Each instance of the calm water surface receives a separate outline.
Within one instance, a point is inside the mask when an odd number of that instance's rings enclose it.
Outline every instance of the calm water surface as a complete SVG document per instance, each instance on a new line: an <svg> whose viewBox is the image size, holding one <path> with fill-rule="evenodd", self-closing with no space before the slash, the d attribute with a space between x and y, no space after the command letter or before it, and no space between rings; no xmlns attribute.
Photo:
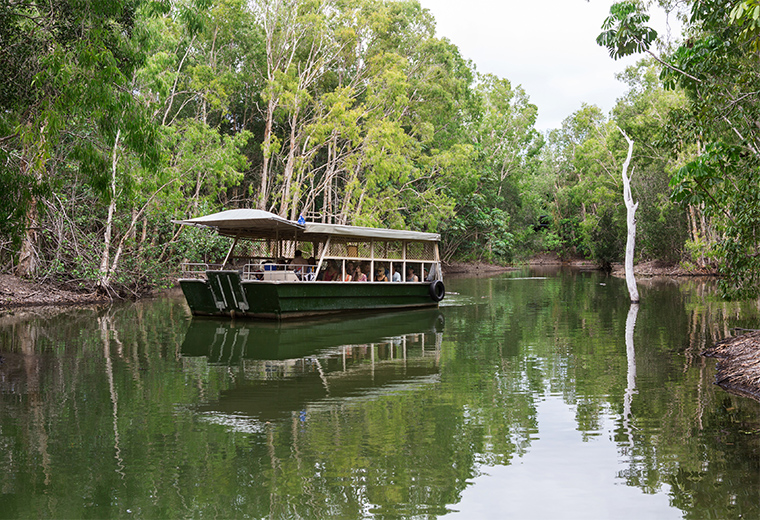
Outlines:
<svg viewBox="0 0 760 520"><path fill-rule="evenodd" d="M260 518L760 518L760 403L726 393L714 385L714 362L698 354L734 327L758 328L757 303L721 303L709 281L641 282L642 306L631 310L624 281L585 271L525 270L489 278L447 279L448 296L440 310L357 316L283 325L190 319L182 299L171 298L105 308L20 311L0 317L0 518L120 518L237 517Z"/></svg>

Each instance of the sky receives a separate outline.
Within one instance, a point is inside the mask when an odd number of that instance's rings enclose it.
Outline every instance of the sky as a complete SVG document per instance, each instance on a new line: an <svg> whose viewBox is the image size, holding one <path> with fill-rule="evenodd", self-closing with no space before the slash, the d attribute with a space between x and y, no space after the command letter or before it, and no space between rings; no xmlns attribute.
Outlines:
<svg viewBox="0 0 760 520"><path fill-rule="evenodd" d="M627 86L614 77L644 56L640 55L615 61L608 54L607 50L597 45L595 40L614 0L532 0L419 0L421 5L431 11L436 20L438 36L447 38L459 48L464 58L473 61L479 73L490 73L509 80L513 86L521 85L539 111L536 128L542 131L560 127L563 120L581 107L583 103L598 105L606 114L612 109L617 99L627 92ZM662 36L668 31L664 13L653 10L650 25Z"/></svg>

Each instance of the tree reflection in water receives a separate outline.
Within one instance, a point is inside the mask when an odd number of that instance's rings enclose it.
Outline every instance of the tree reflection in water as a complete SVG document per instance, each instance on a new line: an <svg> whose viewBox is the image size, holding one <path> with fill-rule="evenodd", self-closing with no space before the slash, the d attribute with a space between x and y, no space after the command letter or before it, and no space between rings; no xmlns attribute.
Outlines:
<svg viewBox="0 0 760 520"><path fill-rule="evenodd" d="M546 458L561 486L587 484L592 497L596 488L579 466L610 469L606 483L626 483L625 502L617 503L616 516L641 510L646 496L664 496L678 515L697 518L760 517L760 408L756 402L724 393L713 385L714 367L698 353L732 327L752 327L759 314L753 302L721 302L707 283L639 281L646 305L636 310L627 302L624 282L592 273L544 271L477 279L447 280L447 287L459 294L438 311L396 313L285 325L189 320L181 300L166 299L112 307L18 312L0 318L0 517L240 516L265 517L433 517L467 506L464 493L481 489L488 478L501 492L482 495L481 505L505 516L522 502L537 511L545 501L528 500L551 489L533 473L521 473L538 453L617 453L608 461L593 459L568 467ZM583 504L565 495L553 502L566 511L583 511Z"/></svg>

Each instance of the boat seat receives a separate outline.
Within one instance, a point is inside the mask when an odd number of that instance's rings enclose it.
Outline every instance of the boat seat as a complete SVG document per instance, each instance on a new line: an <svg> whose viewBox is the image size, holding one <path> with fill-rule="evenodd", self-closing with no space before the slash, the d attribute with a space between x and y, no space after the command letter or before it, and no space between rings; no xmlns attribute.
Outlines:
<svg viewBox="0 0 760 520"><path fill-rule="evenodd" d="M295 273L291 271L264 271L264 281L299 281L299 280Z"/></svg>

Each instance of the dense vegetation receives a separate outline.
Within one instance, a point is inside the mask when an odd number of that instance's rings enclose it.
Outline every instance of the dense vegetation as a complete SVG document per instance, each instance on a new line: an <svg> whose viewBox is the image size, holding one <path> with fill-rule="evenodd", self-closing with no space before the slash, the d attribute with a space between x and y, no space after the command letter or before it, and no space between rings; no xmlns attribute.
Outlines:
<svg viewBox="0 0 760 520"><path fill-rule="evenodd" d="M760 189L754 179L760 155L757 109L757 0L681 2L685 42L654 53L655 34L647 28L642 4L616 3L599 39L615 57L645 50L651 55L623 75L630 89L609 115L589 104L568 117L561 128L542 135L535 128L537 110L525 90L503 78L480 74L451 41L436 37L434 17L414 0L116 0L106 3L89 0L17 1L0 4L0 259L3 271L121 293L140 292L156 285L180 259L201 260L219 255L225 242L172 225L170 220L233 207L256 207L294 218L372 226L399 227L442 232L445 259L509 262L542 251L592 258L604 266L623 257L625 218L620 170L627 148L618 127L635 141L633 189L639 208L638 260L661 259L699 268L717 266L725 275L726 296L754 296L760 287L760 256L757 251L760 216Z"/></svg>

